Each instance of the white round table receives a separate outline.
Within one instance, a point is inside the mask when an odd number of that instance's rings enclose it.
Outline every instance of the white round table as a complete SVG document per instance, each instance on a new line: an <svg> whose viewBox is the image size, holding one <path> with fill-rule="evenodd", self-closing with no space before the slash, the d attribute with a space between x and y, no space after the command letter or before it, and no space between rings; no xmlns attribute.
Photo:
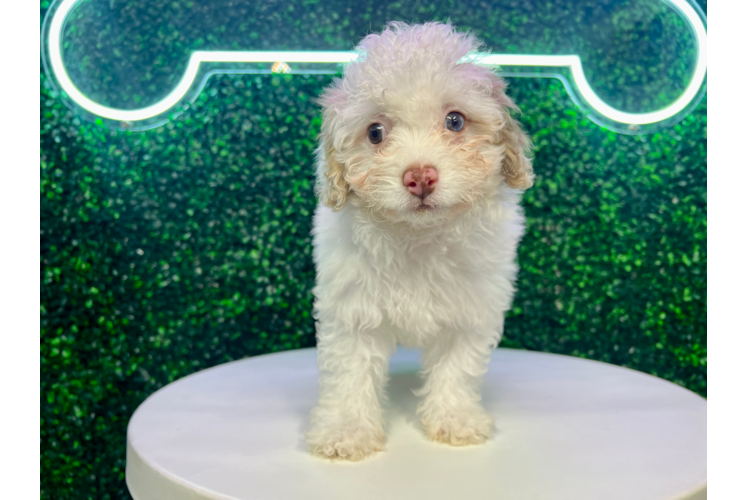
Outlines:
<svg viewBox="0 0 748 500"><path fill-rule="evenodd" d="M629 500L706 499L706 399L669 382L618 366L565 356L509 349L495 350L484 382L484 405L496 418L497 435L485 445L455 447L429 442L421 432L415 412L417 401L411 390L418 387L419 351L401 350L390 360L390 401L385 410L388 449L359 463L334 462L310 456L303 435L310 411L317 399L316 349L305 349L243 359L199 372L168 385L150 396L136 411L128 426L126 482L135 500L250 499L376 499Z"/></svg>

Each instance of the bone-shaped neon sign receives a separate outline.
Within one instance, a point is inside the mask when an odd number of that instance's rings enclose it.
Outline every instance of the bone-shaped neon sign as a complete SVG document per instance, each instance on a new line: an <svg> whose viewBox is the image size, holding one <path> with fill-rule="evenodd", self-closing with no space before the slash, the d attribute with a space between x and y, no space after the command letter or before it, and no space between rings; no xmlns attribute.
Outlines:
<svg viewBox="0 0 748 500"><path fill-rule="evenodd" d="M171 112L193 90L201 65L209 63L273 63L282 62L287 64L302 63L304 68L294 72L333 73L337 71L326 69L332 64L345 64L358 57L358 53L339 51L196 51L191 54L186 70L176 88L159 102L139 109L117 109L99 104L85 96L74 84L67 73L62 56L62 31L67 16L79 0L61 0L57 8L45 23L47 49L44 53L45 61L60 88L75 105L96 116L119 122L130 126ZM605 126L625 132L637 132L640 126L654 125L668 121L694 104L697 97L702 93L707 70L707 33L702 17L688 0L666 0L687 21L694 37L697 58L694 71L684 92L671 104L654 112L632 113L618 110L604 102L594 91L586 79L580 57L574 55L477 54L470 56L476 63L500 67L506 66L514 68L531 67L540 67L549 69L548 74L520 74L516 76L551 76L560 78L570 93L582 107L587 107L593 120ZM569 70L574 83L574 87L558 72L563 69ZM232 69L231 72L258 72L254 70ZM318 64L322 69L309 70ZM217 69L209 74L224 72ZM200 84L200 88L204 85L206 78Z"/></svg>

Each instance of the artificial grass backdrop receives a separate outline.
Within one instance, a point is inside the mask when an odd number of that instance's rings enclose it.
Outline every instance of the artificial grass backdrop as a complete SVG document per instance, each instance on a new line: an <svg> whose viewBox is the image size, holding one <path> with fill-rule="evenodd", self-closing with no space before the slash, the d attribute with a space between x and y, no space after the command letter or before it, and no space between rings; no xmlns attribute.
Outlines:
<svg viewBox="0 0 748 500"><path fill-rule="evenodd" d="M63 105L41 73L41 414L41 498L129 498L124 482L126 424L135 409L153 390L197 370L246 356L314 345L311 291L314 278L309 231L314 206L312 154L321 120L314 99L331 78L324 76L279 76L225 75L212 78L194 106L177 120L147 132L112 131L80 120ZM562 353L620 364L660 376L706 396L706 97L684 121L653 135L629 136L608 132L583 117L557 80L512 78L508 92L524 111L520 118L536 144L536 184L524 197L528 230L520 248L518 290L502 346ZM486 4L433 5L414 1L393 14L390 6L373 3L361 9L369 18L324 16L327 9L345 12L343 3L295 2L296 11L284 10L278 15L289 25L310 9L319 9L319 22L297 26L345 51L371 27L377 31L385 19L451 19L459 27L473 26L489 46L500 47L501 37L490 30ZM612 95L622 80L633 76L600 71L595 85ZM164 29L174 44L189 38ZM106 73L107 65L92 65Z"/></svg>

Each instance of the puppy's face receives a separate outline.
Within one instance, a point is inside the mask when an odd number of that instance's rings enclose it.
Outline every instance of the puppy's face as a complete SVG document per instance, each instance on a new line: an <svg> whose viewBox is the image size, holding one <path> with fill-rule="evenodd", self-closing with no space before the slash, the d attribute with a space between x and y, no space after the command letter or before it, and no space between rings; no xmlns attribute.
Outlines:
<svg viewBox="0 0 748 500"><path fill-rule="evenodd" d="M470 36L457 33L448 25L431 24L415 26L393 24L383 34L369 36L361 44L367 56L347 68L345 76L326 91L321 100L324 109L318 178L318 192L323 202L339 210L347 201L369 208L382 218L419 225L437 224L467 211L496 194L502 184L520 188L530 187L532 175L530 163L525 156L529 141L507 110L514 106L505 94L503 81L487 69L469 62L457 63L476 43Z"/></svg>

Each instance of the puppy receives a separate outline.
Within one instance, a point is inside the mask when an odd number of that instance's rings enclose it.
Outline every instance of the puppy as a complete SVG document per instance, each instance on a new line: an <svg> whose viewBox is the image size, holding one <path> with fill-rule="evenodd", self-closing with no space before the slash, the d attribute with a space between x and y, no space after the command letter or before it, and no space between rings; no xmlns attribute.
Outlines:
<svg viewBox="0 0 748 500"><path fill-rule="evenodd" d="M516 107L505 93L506 83L488 69L464 57L479 50L479 41L447 24L408 25L394 21L381 34L367 35L357 49L360 55L322 95L323 118L317 164L317 192L320 202L314 217L313 237L316 272L314 315L317 325L318 366L320 373L318 406L312 410L306 438L314 455L358 461L385 447L383 409L389 357L399 344L423 349L422 365L425 382L416 395L422 398L417 411L428 439L453 445L480 444L492 436L494 420L481 406L481 384L491 353L501 339L505 312L510 308L514 290L516 249L525 227L519 202L521 191L533 184L529 139L508 112Z"/></svg>

